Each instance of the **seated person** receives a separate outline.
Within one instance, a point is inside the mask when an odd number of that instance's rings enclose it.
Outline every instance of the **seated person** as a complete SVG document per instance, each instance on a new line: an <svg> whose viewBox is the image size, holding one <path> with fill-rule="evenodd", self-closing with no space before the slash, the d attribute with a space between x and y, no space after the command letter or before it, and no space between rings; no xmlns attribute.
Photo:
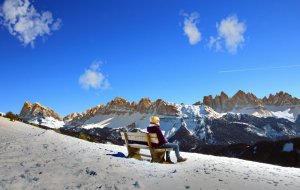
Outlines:
<svg viewBox="0 0 300 190"><path fill-rule="evenodd" d="M152 143L152 146L156 148L173 148L174 151L177 158L177 162L183 162L187 160L187 158L184 158L180 156L179 148L178 144L173 143L169 143L165 137L164 137L160 128L160 124L159 121L160 121L159 117L155 116L151 116L150 119L150 124L147 128L148 133L156 133L158 138L159 142L158 144L154 143ZM170 158L170 151L167 151L166 154L166 162L171 163L173 163Z"/></svg>

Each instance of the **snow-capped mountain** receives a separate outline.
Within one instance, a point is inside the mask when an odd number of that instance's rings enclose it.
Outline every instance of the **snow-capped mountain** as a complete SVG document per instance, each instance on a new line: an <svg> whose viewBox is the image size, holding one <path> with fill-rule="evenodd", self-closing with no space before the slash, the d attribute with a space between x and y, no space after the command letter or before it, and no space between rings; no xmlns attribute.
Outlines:
<svg viewBox="0 0 300 190"><path fill-rule="evenodd" d="M212 95L204 96L203 100L203 104L208 106L212 108L216 111L220 113L225 113L229 112L247 114L254 115L258 117L271 117L284 118L294 122L300 113L300 99L291 96L290 94L282 92L277 93L274 95L270 94L269 97L257 98L254 94L250 93L246 93L240 90L234 96L230 97L222 91L221 94L214 97Z"/></svg>
<svg viewBox="0 0 300 190"><path fill-rule="evenodd" d="M28 122L31 123L42 125L52 128L59 128L64 126L63 118L58 114L56 113L51 109L44 106L39 103L30 104L32 103L28 102L29 101L25 102L21 111L19 115L19 117L23 120Z"/></svg>
<svg viewBox="0 0 300 190"><path fill-rule="evenodd" d="M170 103L160 99L153 102L147 98L142 98L138 103L134 102L130 102L125 99L118 97L104 105L99 105L80 113L73 113L63 118L63 123L61 117L52 110L38 104L25 103L20 115L21 117L26 119L30 122L54 126L55 122L59 122L61 129L65 131L72 131L77 133L83 131L96 138L113 142L118 142L119 135L116 135L119 130L129 130L136 129L145 130L149 123L149 117L157 114L160 118L161 127L167 138L183 143L183 141L191 140L197 144L207 144L224 145L240 143L252 144L262 140L273 140L286 139L300 136L300 100L286 93L281 92L261 99L250 93L246 93L239 91L232 97L228 97L223 91L219 97L205 96L203 99L203 103L199 102L193 105ZM189 150L196 147L195 143L187 148ZM55 118L50 122L46 123L49 118ZM181 125L185 126L183 130ZM189 131L187 133L181 131Z"/></svg>

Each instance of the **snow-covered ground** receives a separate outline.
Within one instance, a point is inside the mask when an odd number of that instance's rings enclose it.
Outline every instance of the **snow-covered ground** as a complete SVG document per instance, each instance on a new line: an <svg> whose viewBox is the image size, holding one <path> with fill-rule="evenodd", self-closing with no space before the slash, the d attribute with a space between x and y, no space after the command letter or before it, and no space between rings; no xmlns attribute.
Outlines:
<svg viewBox="0 0 300 190"><path fill-rule="evenodd" d="M121 155L127 153L126 147L121 146L92 143L71 137L62 135L50 130L45 130L18 122L12 122L0 116L0 189L118 189L122 190L131 189L210 189L228 189L232 190L263 189L293 190L300 189L300 169L282 167L230 158L218 157L192 153L182 153L183 156L188 158L187 162L172 165L152 163L146 160L142 161L113 156L113 154Z"/></svg>
<svg viewBox="0 0 300 190"><path fill-rule="evenodd" d="M56 128L60 128L64 126L66 124L62 121L60 121L52 117L48 117L46 118L33 118L28 121L30 123L42 125L47 126L47 127L55 129Z"/></svg>

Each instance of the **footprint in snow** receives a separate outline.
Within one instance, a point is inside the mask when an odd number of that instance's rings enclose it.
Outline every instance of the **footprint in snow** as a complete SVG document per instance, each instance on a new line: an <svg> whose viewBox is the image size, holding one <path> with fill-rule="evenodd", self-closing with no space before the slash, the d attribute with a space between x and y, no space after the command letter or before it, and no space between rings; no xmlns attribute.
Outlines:
<svg viewBox="0 0 300 190"><path fill-rule="evenodd" d="M91 170L87 167L86 170L86 174L90 175L91 176L96 176L97 174L95 171Z"/></svg>
<svg viewBox="0 0 300 190"><path fill-rule="evenodd" d="M138 182L139 181L134 181L136 182L132 185L136 188L140 188L140 186Z"/></svg>

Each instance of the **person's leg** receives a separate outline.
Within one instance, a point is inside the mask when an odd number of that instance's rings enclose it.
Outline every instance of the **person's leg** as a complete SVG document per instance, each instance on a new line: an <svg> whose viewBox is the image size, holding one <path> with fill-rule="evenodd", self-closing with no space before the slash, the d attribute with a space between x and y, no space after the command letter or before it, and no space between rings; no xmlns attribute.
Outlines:
<svg viewBox="0 0 300 190"><path fill-rule="evenodd" d="M159 147L164 148L172 148L175 152L175 154L178 160L179 156L180 158L179 147L177 144L173 143L166 143L162 145ZM168 150L166 156L168 158L170 157L170 153Z"/></svg>
<svg viewBox="0 0 300 190"><path fill-rule="evenodd" d="M166 151L166 158L170 158L170 151Z"/></svg>

